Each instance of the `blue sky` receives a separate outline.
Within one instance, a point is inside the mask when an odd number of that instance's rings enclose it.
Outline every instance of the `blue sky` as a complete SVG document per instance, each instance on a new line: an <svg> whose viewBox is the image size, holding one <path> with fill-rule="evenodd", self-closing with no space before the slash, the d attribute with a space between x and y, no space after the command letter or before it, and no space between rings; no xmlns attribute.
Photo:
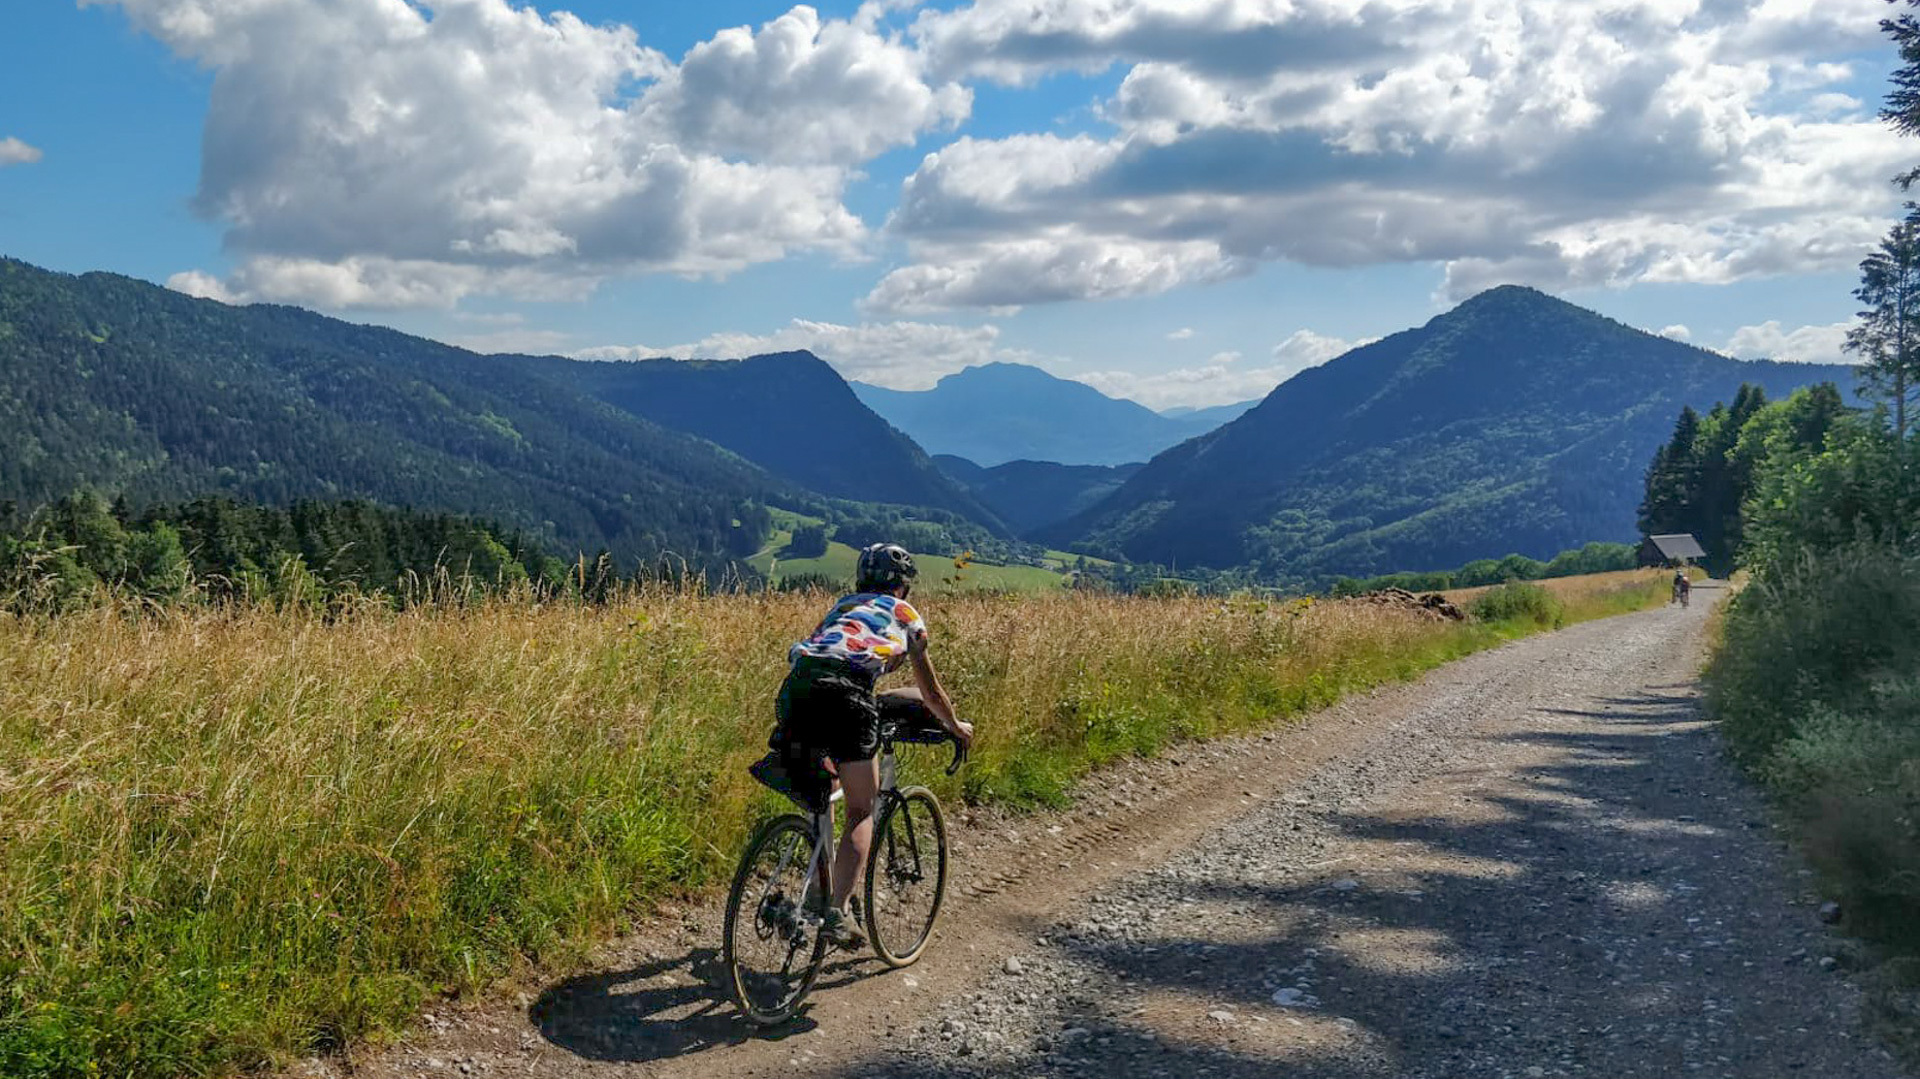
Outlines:
<svg viewBox="0 0 1920 1079"><path fill-rule="evenodd" d="M1530 283L1630 323L1739 355L1832 360L1853 307L1854 268L1898 209L1888 177L1920 155L1874 120L1893 56L1875 30L1882 0L1207 0L970 0L940 3L582 3L530 9L492 0L112 0L35 0L0 14L0 253L65 271L114 270L231 302L286 301L488 350L556 351L599 356L724 355L809 346L853 378L915 388L972 362L1023 360L1158 407L1242 400L1358 342L1418 324L1493 283Z"/></svg>

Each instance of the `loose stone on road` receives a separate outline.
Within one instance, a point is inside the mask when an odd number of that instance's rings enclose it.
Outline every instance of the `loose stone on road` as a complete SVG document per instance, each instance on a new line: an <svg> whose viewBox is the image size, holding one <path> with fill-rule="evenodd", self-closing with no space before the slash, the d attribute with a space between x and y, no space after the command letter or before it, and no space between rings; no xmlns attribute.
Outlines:
<svg viewBox="0 0 1920 1079"><path fill-rule="evenodd" d="M1382 712L1377 738L1159 866L1108 884L1040 931L1045 940L1018 986L992 980L920 1026L903 1049L876 1055L863 1070L880 1075L1549 1076L1901 1076L1889 1055L1859 1028L1859 995L1821 960L1833 945L1798 867L1768 828L1765 807L1729 768L1694 696L1703 604L1585 625L1470 659L1432 678L1415 706ZM953 1019L968 1024L965 1039L938 1033Z"/></svg>

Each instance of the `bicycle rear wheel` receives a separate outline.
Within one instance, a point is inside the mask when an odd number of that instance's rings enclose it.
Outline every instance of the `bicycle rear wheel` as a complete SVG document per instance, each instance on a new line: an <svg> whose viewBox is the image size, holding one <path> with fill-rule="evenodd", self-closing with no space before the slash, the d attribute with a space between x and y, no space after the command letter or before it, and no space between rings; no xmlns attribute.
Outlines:
<svg viewBox="0 0 1920 1079"><path fill-rule="evenodd" d="M872 945L879 957L891 967L904 967L918 960L930 938L943 902L947 873L947 850L943 815L931 790L913 786L888 798L877 820L865 875L865 916Z"/></svg>
<svg viewBox="0 0 1920 1079"><path fill-rule="evenodd" d="M794 1014L820 972L827 945L817 923L805 910L812 866L812 828L803 817L787 814L767 822L752 839L742 857L727 902L723 945L725 962L735 1000L748 1021L764 1026L783 1022Z"/></svg>

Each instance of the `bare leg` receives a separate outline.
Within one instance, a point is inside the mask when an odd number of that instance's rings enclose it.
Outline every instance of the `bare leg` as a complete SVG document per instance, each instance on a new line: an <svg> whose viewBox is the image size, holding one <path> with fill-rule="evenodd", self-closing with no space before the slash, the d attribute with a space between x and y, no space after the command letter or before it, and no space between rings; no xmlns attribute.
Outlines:
<svg viewBox="0 0 1920 1079"><path fill-rule="evenodd" d="M879 783L879 771L876 759L854 762L842 762L839 769L847 814L847 823L834 859L832 898L834 907L844 909L865 862L871 843L873 824L871 818Z"/></svg>

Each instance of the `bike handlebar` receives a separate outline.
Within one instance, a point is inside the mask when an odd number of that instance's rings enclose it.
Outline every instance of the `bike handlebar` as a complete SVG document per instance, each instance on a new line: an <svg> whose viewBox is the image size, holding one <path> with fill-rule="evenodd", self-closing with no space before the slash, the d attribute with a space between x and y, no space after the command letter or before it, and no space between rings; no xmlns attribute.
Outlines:
<svg viewBox="0 0 1920 1079"><path fill-rule="evenodd" d="M938 732L938 738L928 737L935 732L923 729L913 731L911 737L902 737L903 727L889 725L882 728L882 740L890 753L896 744L936 744L949 741L953 746L953 756L945 771L948 776L956 774L968 757L968 750L962 746L958 738L943 730Z"/></svg>

